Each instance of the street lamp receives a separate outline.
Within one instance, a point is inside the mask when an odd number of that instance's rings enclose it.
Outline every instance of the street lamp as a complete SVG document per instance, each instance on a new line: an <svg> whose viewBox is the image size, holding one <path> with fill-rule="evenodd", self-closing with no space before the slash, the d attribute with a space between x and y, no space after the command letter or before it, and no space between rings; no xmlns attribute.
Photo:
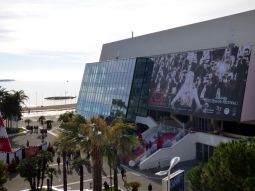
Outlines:
<svg viewBox="0 0 255 191"><path fill-rule="evenodd" d="M168 181L167 186L167 191L170 191L170 188L168 190L168 184L169 186L170 187L171 187L170 182L170 176L171 172L170 172L173 167L178 163L179 163L180 159L180 157L173 157L170 162L170 164L169 169L164 171L160 171L156 173L155 174L159 176L162 176L168 174L167 179L167 183Z"/></svg>
<svg viewBox="0 0 255 191"><path fill-rule="evenodd" d="M68 81L69 83L68 79L66 82L66 86L65 97L65 105L66 103L66 98L68 91Z"/></svg>

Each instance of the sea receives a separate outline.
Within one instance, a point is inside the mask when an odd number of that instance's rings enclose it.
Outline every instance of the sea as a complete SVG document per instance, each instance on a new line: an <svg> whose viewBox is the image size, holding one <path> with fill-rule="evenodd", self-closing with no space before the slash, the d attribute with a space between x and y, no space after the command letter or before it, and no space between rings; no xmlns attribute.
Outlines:
<svg viewBox="0 0 255 191"><path fill-rule="evenodd" d="M61 82L47 81L2 81L1 80L0 85L3 89L4 88L9 91L14 90L16 91L23 90L25 93L29 98L26 102L25 100L25 106L30 107L40 106L57 105L68 104L77 103L81 82L81 81L76 80L78 81L65 81ZM75 97L74 99L60 100L50 100L44 99L48 97L53 97L55 96L71 96Z"/></svg>

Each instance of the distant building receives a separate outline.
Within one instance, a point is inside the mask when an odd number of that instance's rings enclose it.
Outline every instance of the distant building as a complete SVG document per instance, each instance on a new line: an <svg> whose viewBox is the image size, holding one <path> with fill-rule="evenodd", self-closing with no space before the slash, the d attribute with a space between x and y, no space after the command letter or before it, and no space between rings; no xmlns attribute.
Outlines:
<svg viewBox="0 0 255 191"><path fill-rule="evenodd" d="M190 137L194 135L186 136L186 145L180 146L184 151L190 150L189 154L178 153L183 161L195 159L207 161L215 146L221 142L229 141L228 137L254 136L255 105L254 99L255 95L254 83L255 79L255 23L255 10L238 14L167 30L123 40L104 44L101 53L100 62L92 63L86 65L77 105L77 112L87 118L100 115L107 116L123 116L132 121L152 127L150 117L160 124L167 120L172 125L177 123L181 127L193 132L204 132L196 135L195 141ZM144 168L156 161L156 158L149 158L140 167ZM168 164L165 160L161 164ZM221 135L211 135L216 133Z"/></svg>

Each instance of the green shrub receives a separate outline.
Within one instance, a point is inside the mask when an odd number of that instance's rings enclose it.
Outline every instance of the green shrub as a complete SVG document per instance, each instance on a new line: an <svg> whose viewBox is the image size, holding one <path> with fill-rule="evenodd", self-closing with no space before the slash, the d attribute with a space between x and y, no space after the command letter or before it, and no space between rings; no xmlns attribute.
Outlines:
<svg viewBox="0 0 255 191"><path fill-rule="evenodd" d="M7 134L14 134L19 133L24 131L24 129L22 128L6 128Z"/></svg>
<svg viewBox="0 0 255 191"><path fill-rule="evenodd" d="M142 184L136 181L132 181L134 182L130 182L129 181L128 186L132 188L132 191L138 191L138 189L141 185Z"/></svg>

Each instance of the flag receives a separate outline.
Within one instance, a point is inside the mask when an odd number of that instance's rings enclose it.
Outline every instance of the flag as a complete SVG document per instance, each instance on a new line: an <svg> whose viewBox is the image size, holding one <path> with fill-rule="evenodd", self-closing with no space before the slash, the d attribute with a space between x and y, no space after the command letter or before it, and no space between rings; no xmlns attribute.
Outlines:
<svg viewBox="0 0 255 191"><path fill-rule="evenodd" d="M1 111L0 114L0 153L1 151L4 152L10 152L12 151L10 142L7 134L6 129L4 126L3 119L1 115Z"/></svg>

